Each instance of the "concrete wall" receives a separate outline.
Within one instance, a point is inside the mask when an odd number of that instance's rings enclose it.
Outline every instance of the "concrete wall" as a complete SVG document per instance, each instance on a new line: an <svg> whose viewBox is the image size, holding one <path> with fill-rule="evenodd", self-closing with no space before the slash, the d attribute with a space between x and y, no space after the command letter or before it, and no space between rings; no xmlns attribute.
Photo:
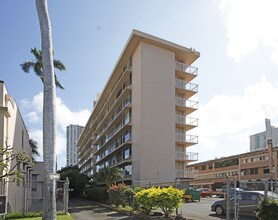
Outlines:
<svg viewBox="0 0 278 220"><path fill-rule="evenodd" d="M139 176L141 180L157 182L169 181L173 181L176 175L175 170L175 54L168 50L143 42L141 42L136 51L133 57L133 84L132 97L133 107L132 112L133 128L133 167L140 167L140 170L133 170L133 178L136 180Z"/></svg>

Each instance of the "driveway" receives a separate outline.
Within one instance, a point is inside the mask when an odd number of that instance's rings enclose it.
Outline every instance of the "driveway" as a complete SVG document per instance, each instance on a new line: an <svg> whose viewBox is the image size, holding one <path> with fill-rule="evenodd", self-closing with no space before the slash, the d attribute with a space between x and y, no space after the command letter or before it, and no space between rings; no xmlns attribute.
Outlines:
<svg viewBox="0 0 278 220"><path fill-rule="evenodd" d="M96 220L108 220L112 219L123 220L132 220L136 219L136 218L126 215L117 212L111 209L94 202L80 199L71 199L69 202L69 212L74 219L77 220L91 219Z"/></svg>

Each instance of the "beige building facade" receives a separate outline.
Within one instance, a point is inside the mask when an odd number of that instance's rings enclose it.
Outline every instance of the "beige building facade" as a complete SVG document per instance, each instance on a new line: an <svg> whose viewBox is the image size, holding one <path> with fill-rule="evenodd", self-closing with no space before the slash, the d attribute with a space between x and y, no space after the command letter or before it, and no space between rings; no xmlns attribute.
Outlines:
<svg viewBox="0 0 278 220"><path fill-rule="evenodd" d="M235 180L241 183L247 183L259 181L270 180L277 180L278 153L278 148L274 148L270 146L266 148L261 150L220 158L214 160L206 161L199 163L188 165L186 169L186 176L191 179L191 183L195 188L204 187L213 188L217 188L221 185L225 185L228 179Z"/></svg>
<svg viewBox="0 0 278 220"><path fill-rule="evenodd" d="M7 147L13 147L14 150L18 152L22 151L26 153L31 156L31 148L29 144L29 135L19 110L15 101L8 91L3 81L0 81L0 146L4 148ZM8 199L9 207L10 211L14 212L17 211L22 211L27 204L23 199L27 196L22 182L11 182L12 178L5 177L0 184L1 184L0 191L0 195L6 195ZM16 168L24 174L24 180L30 181L31 177L31 173L33 169L31 164L25 163L27 164L21 164ZM10 168L15 165L15 161L13 159L10 164Z"/></svg>
<svg viewBox="0 0 278 220"><path fill-rule="evenodd" d="M134 29L117 63L100 96L95 103L93 111L77 143L78 151L78 164L82 172L91 175L106 166L119 167L123 172L125 180L131 184L139 184L145 182L155 183L171 181L185 177L185 166L190 162L198 160L198 154L188 152L188 147L198 143L198 137L190 133L192 129L198 126L198 119L190 117L190 114L197 110L199 103L190 99L198 92L198 85L191 82L198 74L198 69L190 65L200 56L199 52L147 34Z"/></svg>

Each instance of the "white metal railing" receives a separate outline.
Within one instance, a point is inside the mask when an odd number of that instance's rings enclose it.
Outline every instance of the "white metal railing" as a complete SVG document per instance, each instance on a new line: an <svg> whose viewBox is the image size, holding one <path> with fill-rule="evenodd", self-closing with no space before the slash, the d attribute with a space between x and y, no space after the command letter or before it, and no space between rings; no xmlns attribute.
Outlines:
<svg viewBox="0 0 278 220"><path fill-rule="evenodd" d="M195 144L199 143L198 142L198 136L194 135L188 135L181 133L176 133L176 141L181 142L185 142Z"/></svg>
<svg viewBox="0 0 278 220"><path fill-rule="evenodd" d="M196 76L198 75L198 68L188 65L185 64L181 62L177 61L176 62L176 70L183 72L185 72L193 75Z"/></svg>
<svg viewBox="0 0 278 220"><path fill-rule="evenodd" d="M199 171L197 170L176 170L176 177L179 178L191 178L196 177L199 173Z"/></svg>
<svg viewBox="0 0 278 220"><path fill-rule="evenodd" d="M198 153L188 152L186 152L176 151L176 159L179 160L195 161L198 161Z"/></svg>
<svg viewBox="0 0 278 220"><path fill-rule="evenodd" d="M198 91L198 85L193 83L188 83L182 80L178 79L176 79L176 87L182 89L192 91L197 93Z"/></svg>
<svg viewBox="0 0 278 220"><path fill-rule="evenodd" d="M194 126L198 126L198 119L196 118L188 117L181 115L176 115L176 123L188 125Z"/></svg>
<svg viewBox="0 0 278 220"><path fill-rule="evenodd" d="M187 107L189 108L198 109L198 102L196 101L188 100L184 98L180 97L176 97L176 104L179 106Z"/></svg>

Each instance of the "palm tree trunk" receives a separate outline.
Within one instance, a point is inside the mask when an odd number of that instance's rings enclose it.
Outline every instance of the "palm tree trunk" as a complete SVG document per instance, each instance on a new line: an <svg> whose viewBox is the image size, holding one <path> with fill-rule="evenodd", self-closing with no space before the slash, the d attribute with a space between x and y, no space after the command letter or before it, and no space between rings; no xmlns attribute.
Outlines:
<svg viewBox="0 0 278 220"><path fill-rule="evenodd" d="M44 183L44 198L43 219L48 220L56 220L56 180L51 178L52 174L56 174L55 159L56 161L55 154L56 130L55 98L56 96L55 84L54 71L52 49L52 40L50 19L49 18L47 4L47 0L36 0L36 6L41 30L42 48L43 74L44 86L43 109L43 150L44 168L46 176Z"/></svg>

